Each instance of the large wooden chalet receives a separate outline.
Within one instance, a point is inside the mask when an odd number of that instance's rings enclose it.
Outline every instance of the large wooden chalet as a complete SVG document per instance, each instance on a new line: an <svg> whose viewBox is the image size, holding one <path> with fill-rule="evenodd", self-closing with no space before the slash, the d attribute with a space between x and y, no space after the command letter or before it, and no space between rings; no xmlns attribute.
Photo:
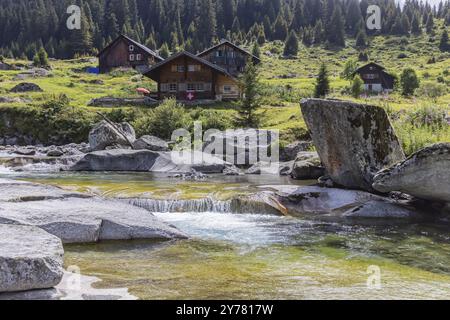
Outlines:
<svg viewBox="0 0 450 320"><path fill-rule="evenodd" d="M147 67L164 60L158 54L145 46L130 38L122 34L106 47L98 54L99 62L99 73L106 73L117 67L131 67L136 69Z"/></svg>
<svg viewBox="0 0 450 320"><path fill-rule="evenodd" d="M377 64L372 62L361 67L357 69L355 73L359 74L364 83L364 90L367 92L374 92L378 93L383 92L391 92L394 88L394 77L385 71L385 68Z"/></svg>
<svg viewBox="0 0 450 320"><path fill-rule="evenodd" d="M168 97L174 97L179 100L189 100L187 101L211 99L212 100L220 100L237 99L241 95L237 79L225 69L209 61L188 52L184 51L176 54L163 61L156 64L143 74L158 83L157 97L159 100Z"/></svg>
<svg viewBox="0 0 450 320"><path fill-rule="evenodd" d="M224 69L233 76L237 76L244 71L248 60L250 57L252 59L254 64L260 63L260 59L252 54L227 40L222 40L220 43L196 55L197 56L217 65Z"/></svg>

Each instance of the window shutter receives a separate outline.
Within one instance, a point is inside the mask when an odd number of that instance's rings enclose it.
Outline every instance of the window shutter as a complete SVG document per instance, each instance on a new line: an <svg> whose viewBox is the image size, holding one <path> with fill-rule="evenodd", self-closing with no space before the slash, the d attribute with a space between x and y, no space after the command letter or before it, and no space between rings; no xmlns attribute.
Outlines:
<svg viewBox="0 0 450 320"><path fill-rule="evenodd" d="M168 84L166 83L164 83L160 85L160 88L161 92L167 92L168 90Z"/></svg>
<svg viewBox="0 0 450 320"><path fill-rule="evenodd" d="M171 68L172 73L173 72L177 72L177 65L172 65Z"/></svg>

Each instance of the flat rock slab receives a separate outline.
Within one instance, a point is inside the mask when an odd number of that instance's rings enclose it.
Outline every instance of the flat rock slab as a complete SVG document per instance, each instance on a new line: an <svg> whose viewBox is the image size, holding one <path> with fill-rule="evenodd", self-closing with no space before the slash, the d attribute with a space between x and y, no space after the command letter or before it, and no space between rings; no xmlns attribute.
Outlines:
<svg viewBox="0 0 450 320"><path fill-rule="evenodd" d="M63 247L60 239L39 228L31 226L13 225L0 224L0 292L10 292L37 289L50 288L56 285L61 281L63 274Z"/></svg>
<svg viewBox="0 0 450 320"><path fill-rule="evenodd" d="M333 181L339 185L349 188L360 189L373 192L372 184L374 175L380 170L390 166L404 159L404 154L393 128L385 111L380 107L358 104L346 101L342 101L315 99L309 99L301 101L301 110L306 123L312 134L313 141L322 162L327 172Z"/></svg>
<svg viewBox="0 0 450 320"><path fill-rule="evenodd" d="M93 287L93 284L101 281L99 278L72 273L65 271L62 280L55 288L18 292L0 293L0 300L136 300L137 298L129 293L127 288L98 289Z"/></svg>
<svg viewBox="0 0 450 320"><path fill-rule="evenodd" d="M0 201L10 201L14 202L25 201L34 201L54 199L62 199L70 197L87 198L91 196L85 194L74 192L67 191L54 186L44 185L27 182L18 181L6 179L0 179Z"/></svg>
<svg viewBox="0 0 450 320"><path fill-rule="evenodd" d="M158 239L186 238L186 236L175 228L160 221L147 210L130 205L117 200L106 200L95 198L88 199L72 198L49 200L26 202L0 202L0 223L37 226L58 237L65 243L90 243L102 240Z"/></svg>
<svg viewBox="0 0 450 320"><path fill-rule="evenodd" d="M398 191L412 195L418 198L435 201L450 202L450 143L441 143L423 149L414 154L404 161L388 169L379 172L375 177L373 187L380 192Z"/></svg>

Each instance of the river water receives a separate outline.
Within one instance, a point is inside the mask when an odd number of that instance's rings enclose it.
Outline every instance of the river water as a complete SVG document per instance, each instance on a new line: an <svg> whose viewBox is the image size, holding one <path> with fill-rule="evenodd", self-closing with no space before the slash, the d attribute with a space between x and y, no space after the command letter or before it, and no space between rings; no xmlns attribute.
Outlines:
<svg viewBox="0 0 450 320"><path fill-rule="evenodd" d="M159 242L152 241L110 242L93 245L65 245L65 266L77 265L83 274L96 276L104 280L96 285L103 288L127 287L133 295L143 299L450 299L450 227L445 224L392 223L385 221L358 223L323 222L305 217L299 218L271 215L264 212L249 214L238 214L216 209L215 203L260 190L262 185L293 184L289 179L270 176L254 176L232 177L214 176L204 181L186 181L149 174L93 173L14 173L3 168L0 177L10 177L61 186L65 188L98 194L107 197L138 198L142 201L183 201L196 204L179 207L174 212L163 210L155 215L190 235L190 240ZM188 208L200 208L197 203L209 198L196 213Z"/></svg>

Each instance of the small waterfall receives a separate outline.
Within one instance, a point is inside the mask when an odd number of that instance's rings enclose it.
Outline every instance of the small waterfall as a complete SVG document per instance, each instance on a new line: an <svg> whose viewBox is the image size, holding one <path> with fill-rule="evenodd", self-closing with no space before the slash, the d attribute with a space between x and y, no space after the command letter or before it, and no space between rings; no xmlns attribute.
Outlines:
<svg viewBox="0 0 450 320"><path fill-rule="evenodd" d="M259 199L254 199L246 197L240 198L237 197L229 200L222 201L211 198L184 200L170 200L148 199L139 198L135 199L128 199L127 202L133 205L146 209L151 212L165 213L188 212L203 212L226 213L230 213L241 214L245 213L250 214L274 214L278 215L282 212L279 209L268 203Z"/></svg>

